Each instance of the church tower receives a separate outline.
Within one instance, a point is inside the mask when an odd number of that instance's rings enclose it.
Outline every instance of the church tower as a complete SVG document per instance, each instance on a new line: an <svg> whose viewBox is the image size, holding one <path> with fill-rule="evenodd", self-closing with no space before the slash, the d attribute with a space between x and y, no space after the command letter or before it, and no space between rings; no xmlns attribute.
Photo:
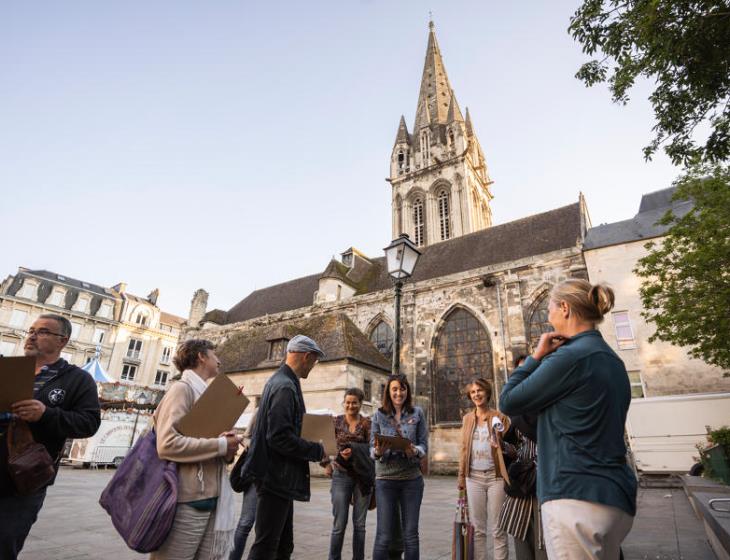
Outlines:
<svg viewBox="0 0 730 560"><path fill-rule="evenodd" d="M406 232L417 246L426 246L486 228L492 225L490 181L482 149L474 132L468 108L463 116L448 78L435 34L433 21L429 25L428 42L413 130L409 132L405 119L401 117L392 153L389 182L392 186L392 221L393 239Z"/></svg>

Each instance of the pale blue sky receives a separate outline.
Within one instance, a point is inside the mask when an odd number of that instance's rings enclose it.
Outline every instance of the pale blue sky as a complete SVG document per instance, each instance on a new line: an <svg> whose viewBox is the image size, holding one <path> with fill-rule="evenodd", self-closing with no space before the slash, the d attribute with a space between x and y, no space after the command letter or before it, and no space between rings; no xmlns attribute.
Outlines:
<svg viewBox="0 0 730 560"><path fill-rule="evenodd" d="M586 89L573 75L585 57L566 30L578 0L503 2L440 0L269 2L174 0L156 1L46 1L10 0L0 4L0 220L4 234L0 276L14 273L18 266L47 269L106 286L125 280L138 296L160 287L162 309L186 316L193 291L201 287L211 292L210 307L229 308L252 290L323 270L331 256L351 246L377 257L391 240L389 158L401 113L412 127L427 39L428 10L432 11L448 75L463 111L468 105L493 179L493 213L497 224L574 202L583 190L594 225L627 218L636 212L641 194L668 186L679 173L663 155L644 163L641 148L649 141L653 119L645 86L637 88L628 107L613 105L605 87Z"/></svg>

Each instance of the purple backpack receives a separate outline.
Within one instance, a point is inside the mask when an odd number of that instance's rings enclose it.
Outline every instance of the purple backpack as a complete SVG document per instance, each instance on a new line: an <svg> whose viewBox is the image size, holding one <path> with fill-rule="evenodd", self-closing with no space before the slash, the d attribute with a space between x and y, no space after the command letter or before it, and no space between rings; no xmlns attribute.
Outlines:
<svg viewBox="0 0 730 560"><path fill-rule="evenodd" d="M157 550L167 538L173 522L176 510L178 484L177 467L174 462L160 459L157 452L155 431L151 430L137 441L101 494L99 503L110 515L115 528L130 548L138 552L146 553Z"/></svg>

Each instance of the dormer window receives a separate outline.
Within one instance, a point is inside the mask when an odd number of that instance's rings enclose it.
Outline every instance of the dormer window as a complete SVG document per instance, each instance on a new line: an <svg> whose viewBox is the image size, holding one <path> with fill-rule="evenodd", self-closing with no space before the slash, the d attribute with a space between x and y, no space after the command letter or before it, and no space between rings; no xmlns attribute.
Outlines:
<svg viewBox="0 0 730 560"><path fill-rule="evenodd" d="M37 284L28 280L25 280L21 288L17 294L19 297L36 300Z"/></svg>
<svg viewBox="0 0 730 560"><path fill-rule="evenodd" d="M51 294L46 303L50 305L57 306L62 306L64 295L64 291L60 289L54 289Z"/></svg>
<svg viewBox="0 0 730 560"><path fill-rule="evenodd" d="M286 348L288 343L288 339L284 338L279 338L270 341L269 350L268 360L275 361L280 361L284 359L286 354Z"/></svg>
<svg viewBox="0 0 730 560"><path fill-rule="evenodd" d="M135 317L135 323L141 326L146 326L148 321L148 317L146 313L143 311L138 311Z"/></svg>

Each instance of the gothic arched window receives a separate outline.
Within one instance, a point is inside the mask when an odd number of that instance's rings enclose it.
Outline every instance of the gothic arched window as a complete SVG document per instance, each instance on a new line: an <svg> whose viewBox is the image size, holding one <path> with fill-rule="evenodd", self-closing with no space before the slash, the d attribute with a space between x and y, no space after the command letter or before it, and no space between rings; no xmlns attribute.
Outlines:
<svg viewBox="0 0 730 560"><path fill-rule="evenodd" d="M404 150L399 150L397 157L398 165L398 170L401 171L404 169L405 165L405 155L403 151Z"/></svg>
<svg viewBox="0 0 730 560"><path fill-rule="evenodd" d="M440 225L441 240L446 240L450 238L450 207L449 194L446 190L442 190L438 195L438 206Z"/></svg>
<svg viewBox="0 0 730 560"><path fill-rule="evenodd" d="M370 335L370 339L380 352L389 359L391 360L393 351L394 334L392 329L386 322L381 320L372 331Z"/></svg>
<svg viewBox="0 0 730 560"><path fill-rule="evenodd" d="M416 198L413 202L412 206L413 208L414 236L414 243L418 246L424 245L425 239L425 230L424 207L423 200L420 198Z"/></svg>
<svg viewBox="0 0 730 560"><path fill-rule="evenodd" d="M426 129L421 132L421 143L422 165L425 167L429 165L430 155L430 132Z"/></svg>
<svg viewBox="0 0 730 560"><path fill-rule="evenodd" d="M550 332L554 330L548 321L548 314L549 294L546 292L541 295L532 309L528 322L528 334L531 349L535 349L539 341L541 335L546 332Z"/></svg>
<svg viewBox="0 0 730 560"><path fill-rule="evenodd" d="M493 365L491 344L487 331L471 313L461 308L457 308L448 315L437 337L433 378L434 412L435 423L450 422L460 422L462 414L472 406L463 389L474 377L481 377L491 381L493 377Z"/></svg>
<svg viewBox="0 0 730 560"><path fill-rule="evenodd" d="M450 131L449 129L448 138L449 146L453 149L455 145L455 141L454 132L452 128Z"/></svg>

